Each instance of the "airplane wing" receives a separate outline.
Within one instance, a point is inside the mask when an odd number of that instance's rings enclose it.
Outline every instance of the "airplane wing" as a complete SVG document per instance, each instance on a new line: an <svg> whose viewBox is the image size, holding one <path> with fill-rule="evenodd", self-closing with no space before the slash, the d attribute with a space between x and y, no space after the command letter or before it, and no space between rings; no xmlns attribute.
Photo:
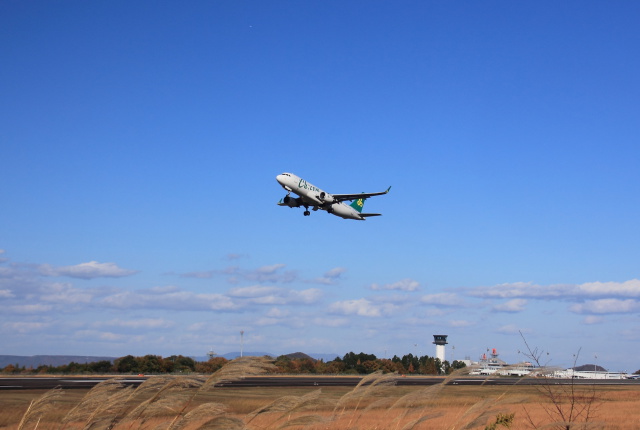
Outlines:
<svg viewBox="0 0 640 430"><path fill-rule="evenodd" d="M340 202L348 200L365 199L375 196L387 194L390 190L391 186L384 192L370 193L348 194L332 194L332 195L336 201ZM376 214L369 214L369 216L373 216Z"/></svg>
<svg viewBox="0 0 640 430"><path fill-rule="evenodd" d="M383 214L375 213L361 213L360 216L365 217L381 216Z"/></svg>

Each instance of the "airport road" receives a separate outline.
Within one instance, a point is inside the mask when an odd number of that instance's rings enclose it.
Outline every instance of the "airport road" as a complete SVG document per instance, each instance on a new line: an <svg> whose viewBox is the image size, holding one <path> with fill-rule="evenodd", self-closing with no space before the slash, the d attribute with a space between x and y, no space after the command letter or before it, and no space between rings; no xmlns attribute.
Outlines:
<svg viewBox="0 0 640 430"><path fill-rule="evenodd" d="M18 377L0 378L0 391L5 390L51 389L60 387L66 389L89 389L101 382L110 378L102 377L78 377L70 376L68 377ZM142 377L128 378L122 378L123 384L136 386L140 384L148 378Z"/></svg>
<svg viewBox="0 0 640 430"><path fill-rule="evenodd" d="M340 386L347 387L356 385L361 381L361 377L325 376L262 376L258 377L249 377L217 384L221 387L233 387L237 388L248 387L317 387ZM88 389L109 378L105 377L11 377L7 378L0 378L0 391L9 390L51 389L58 387L65 389ZM547 380L531 378L492 378L470 377L466 376L449 380L448 385L455 385L536 385L548 383L556 385L572 383L571 379L551 379ZM425 386L438 384L443 382L443 378L435 377L414 377L399 377L395 380L397 385L410 386ZM640 380L597 380L577 379L572 382L578 385L640 385ZM126 377L121 379L123 384L136 386L145 381L148 377Z"/></svg>

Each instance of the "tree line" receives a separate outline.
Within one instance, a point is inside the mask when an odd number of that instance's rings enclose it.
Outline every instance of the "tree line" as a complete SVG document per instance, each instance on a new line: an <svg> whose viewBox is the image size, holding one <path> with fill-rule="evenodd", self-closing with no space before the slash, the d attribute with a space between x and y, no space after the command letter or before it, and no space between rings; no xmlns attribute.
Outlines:
<svg viewBox="0 0 640 430"><path fill-rule="evenodd" d="M287 356L281 356L276 359L275 364L282 373L303 374L368 374L378 371L385 373L396 372L400 374L419 374L428 375L449 374L455 370L466 366L464 362L454 360L452 364L447 361L442 362L437 358L426 356L417 357L410 353L401 358L394 355L392 359L378 358L372 354L348 352L342 358L338 357L331 361L313 360L308 358L294 359Z"/></svg>
<svg viewBox="0 0 640 430"><path fill-rule="evenodd" d="M428 375L447 374L466 365L462 361L442 362L437 358L426 356L419 357L409 353L401 358L395 355L392 359L378 358L372 354L350 352L341 357L337 357L331 361L315 360L311 358L295 358L285 355L277 357L274 362L279 374L368 374L378 371L385 373L396 372L400 374L419 374ZM222 357L215 357L201 362L181 355L165 357L154 355L136 356L128 355L112 361L105 360L86 363L73 362L61 366L41 365L35 368L9 364L0 371L4 374L166 374L186 374L190 373L211 374L226 364L228 360Z"/></svg>

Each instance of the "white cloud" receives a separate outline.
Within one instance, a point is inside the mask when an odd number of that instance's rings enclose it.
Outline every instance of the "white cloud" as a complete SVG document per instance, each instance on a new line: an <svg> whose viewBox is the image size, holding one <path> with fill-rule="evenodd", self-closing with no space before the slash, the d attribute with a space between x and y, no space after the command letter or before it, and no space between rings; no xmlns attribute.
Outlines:
<svg viewBox="0 0 640 430"><path fill-rule="evenodd" d="M296 317L292 317L288 316L288 311L283 313L278 313L269 315L269 313L261 318L257 318L254 323L259 326L270 326L279 325L288 328L299 328L304 327L307 321L306 318L304 319Z"/></svg>
<svg viewBox="0 0 640 430"><path fill-rule="evenodd" d="M507 312L512 313L524 311L524 307L527 303L527 300L523 299L513 299L503 303L499 304L493 307L493 310L499 312Z"/></svg>
<svg viewBox="0 0 640 430"><path fill-rule="evenodd" d="M378 317L389 314L398 307L394 305L386 303L380 304L376 304L366 299L360 299L335 302L329 306L329 311L335 313L347 315L354 315L370 317Z"/></svg>
<svg viewBox="0 0 640 430"><path fill-rule="evenodd" d="M81 339L87 339L92 341L99 340L110 342L117 342L126 340L130 341L134 340L131 335L125 334L119 334L111 332L106 331L86 330L79 330L74 333L74 338ZM141 340L140 338L137 339Z"/></svg>
<svg viewBox="0 0 640 430"><path fill-rule="evenodd" d="M212 270L210 271L191 272L180 275L180 277L190 278L203 279L209 279L213 277L215 273L217 272Z"/></svg>
<svg viewBox="0 0 640 430"><path fill-rule="evenodd" d="M375 283L370 286L370 289L375 291L386 290L412 291L415 291L419 289L419 284L417 281L407 278L401 280L394 283L387 284L381 285Z"/></svg>
<svg viewBox="0 0 640 430"><path fill-rule="evenodd" d="M16 296L8 289L3 289L1 290L0 291L0 298L12 298Z"/></svg>
<svg viewBox="0 0 640 430"><path fill-rule="evenodd" d="M7 322L2 325L4 331L13 333L26 334L42 331L44 329L50 327L51 323L37 322Z"/></svg>
<svg viewBox="0 0 640 430"><path fill-rule="evenodd" d="M239 308L239 305L230 298L220 294L196 294L191 292L181 291L170 292L161 294L150 294L143 291L137 292L120 292L106 296L100 300L98 304L105 307L123 309L137 308L142 309L156 309L179 310L202 311L214 310L223 311L231 311Z"/></svg>
<svg viewBox="0 0 640 430"><path fill-rule="evenodd" d="M125 335L108 332L103 332L98 335L99 339L107 341L118 341L122 340L127 336Z"/></svg>
<svg viewBox="0 0 640 430"><path fill-rule="evenodd" d="M103 277L123 277L135 274L137 271L120 268L114 263L100 263L96 261L92 261L71 266L54 267L48 264L44 264L40 266L39 271L41 275L54 277L63 276L75 278L88 279Z"/></svg>
<svg viewBox="0 0 640 430"><path fill-rule="evenodd" d="M452 320L448 322L451 327L461 328L468 327L475 325L477 323L465 320Z"/></svg>
<svg viewBox="0 0 640 430"><path fill-rule="evenodd" d="M507 324L509 325L504 325L496 329L497 333L513 335L515 334L526 333L530 332L531 331L527 329L523 329L519 327L514 324Z"/></svg>
<svg viewBox="0 0 640 430"><path fill-rule="evenodd" d="M530 283L519 282L513 283L500 284L490 287L480 287L471 291L470 295L475 297L490 298L517 298L521 297L536 298L550 298L559 297L565 295L567 291L567 286L559 285L545 286L541 286Z"/></svg>
<svg viewBox="0 0 640 430"><path fill-rule="evenodd" d="M228 294L229 296L244 300L250 303L259 304L296 304L294 303L308 304L316 302L322 295L322 291L318 289L308 289L299 291L277 287L257 286L251 286L231 289Z"/></svg>
<svg viewBox="0 0 640 430"><path fill-rule="evenodd" d="M165 286L157 286L144 290L140 290L143 292L148 292L154 294L163 294L176 292L180 291L179 287L178 287L174 285L167 285Z"/></svg>
<svg viewBox="0 0 640 430"><path fill-rule="evenodd" d="M228 295L232 297L245 298L254 298L261 297L278 294L284 291L280 288L276 287L258 286L240 287L229 290Z"/></svg>
<svg viewBox="0 0 640 430"><path fill-rule="evenodd" d="M277 325L283 322L282 321L282 320L277 318L261 317L263 318L259 318L254 322L256 326L270 326Z"/></svg>
<svg viewBox="0 0 640 430"><path fill-rule="evenodd" d="M43 283L37 272L37 266L29 264L12 264L6 267L4 266L0 267L0 290L9 290L14 296L19 297L34 291L39 291L43 285Z"/></svg>
<svg viewBox="0 0 640 430"><path fill-rule="evenodd" d="M100 322L95 324L96 327L100 327L104 326L111 327L118 327L136 329L164 329L172 327L176 324L172 321L167 320L160 318L142 318L144 319L128 320L113 320L105 322Z"/></svg>
<svg viewBox="0 0 640 430"><path fill-rule="evenodd" d="M313 319L314 326L315 325L327 327L345 327L350 325L350 320L346 318L326 317L317 317Z"/></svg>
<svg viewBox="0 0 640 430"><path fill-rule="evenodd" d="M452 306L465 306L460 296L454 293L437 293L435 294L426 295L421 298L421 302L427 304L431 305Z"/></svg>
<svg viewBox="0 0 640 430"><path fill-rule="evenodd" d="M25 305L19 305L11 306L10 309L13 313L28 314L36 314L50 311L53 307L51 305L37 304L27 304Z"/></svg>
<svg viewBox="0 0 640 430"><path fill-rule="evenodd" d="M520 282L501 284L489 287L481 287L471 290L469 294L474 297L491 298L529 298L548 299L559 298L569 299L592 298L621 297L640 298L640 280L636 279L632 279L624 282L595 282L580 284L554 284L546 286Z"/></svg>
<svg viewBox="0 0 640 430"><path fill-rule="evenodd" d="M632 279L621 283L617 282L595 282L582 284L577 287L580 292L586 296L607 297L627 297L636 298L640 297L640 280L636 279Z"/></svg>
<svg viewBox="0 0 640 430"><path fill-rule="evenodd" d="M328 285L335 285L340 279L342 274L348 270L342 267L337 267L325 272L324 277L316 278L310 282L323 284Z"/></svg>
<svg viewBox="0 0 640 430"><path fill-rule="evenodd" d="M315 303L323 294L321 290L317 289L307 289L300 291L292 291L291 295L293 302L308 304Z"/></svg>
<svg viewBox="0 0 640 430"><path fill-rule="evenodd" d="M45 286L47 287L42 289L47 292L39 297L42 301L60 304L89 304L98 292L95 290L81 290L74 287L68 283L56 283Z"/></svg>
<svg viewBox="0 0 640 430"><path fill-rule="evenodd" d="M284 318L289 316L290 314L291 313L287 310L283 310L279 308L274 307L269 310L265 315L268 317L273 318Z"/></svg>
<svg viewBox="0 0 640 430"><path fill-rule="evenodd" d="M422 313L424 316L429 317L438 317L446 315L451 313L451 309L447 309L447 310L440 308L426 308Z"/></svg>
<svg viewBox="0 0 640 430"><path fill-rule="evenodd" d="M264 266L249 272L244 273L244 277L248 280L260 282L267 282L290 283L297 279L296 273L292 271L288 271L283 273L279 273L280 269L284 268L286 264L273 264L275 265Z"/></svg>
<svg viewBox="0 0 640 430"><path fill-rule="evenodd" d="M227 280L229 283L236 284L242 279L260 283L291 283L297 279L297 275L295 271L280 271L287 265L280 263L261 267L251 270L245 270L235 266L231 266L221 270L198 271L181 274L180 277L204 279L209 279L216 275L228 276Z"/></svg>
<svg viewBox="0 0 640 430"><path fill-rule="evenodd" d="M603 322L604 320L604 318L600 316L590 315L589 315L584 318L583 323L589 325L595 324L599 324Z"/></svg>
<svg viewBox="0 0 640 430"><path fill-rule="evenodd" d="M200 322L194 323L188 326L187 329L189 331L200 331L209 327L211 325L207 322L202 321Z"/></svg>
<svg viewBox="0 0 640 430"><path fill-rule="evenodd" d="M640 302L633 299L620 300L622 299L599 299L597 300L590 300L583 303L575 304L570 307L570 311L580 314L586 313L589 314L607 314L630 313L640 310Z"/></svg>

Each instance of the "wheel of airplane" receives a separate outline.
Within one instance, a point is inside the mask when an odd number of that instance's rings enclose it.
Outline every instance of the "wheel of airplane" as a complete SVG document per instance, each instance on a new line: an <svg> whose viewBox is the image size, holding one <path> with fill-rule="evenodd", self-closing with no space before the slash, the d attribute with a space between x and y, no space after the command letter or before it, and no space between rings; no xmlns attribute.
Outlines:
<svg viewBox="0 0 640 430"><path fill-rule="evenodd" d="M310 214L310 212L309 211L305 211L304 214L304 216L309 216Z"/></svg>

